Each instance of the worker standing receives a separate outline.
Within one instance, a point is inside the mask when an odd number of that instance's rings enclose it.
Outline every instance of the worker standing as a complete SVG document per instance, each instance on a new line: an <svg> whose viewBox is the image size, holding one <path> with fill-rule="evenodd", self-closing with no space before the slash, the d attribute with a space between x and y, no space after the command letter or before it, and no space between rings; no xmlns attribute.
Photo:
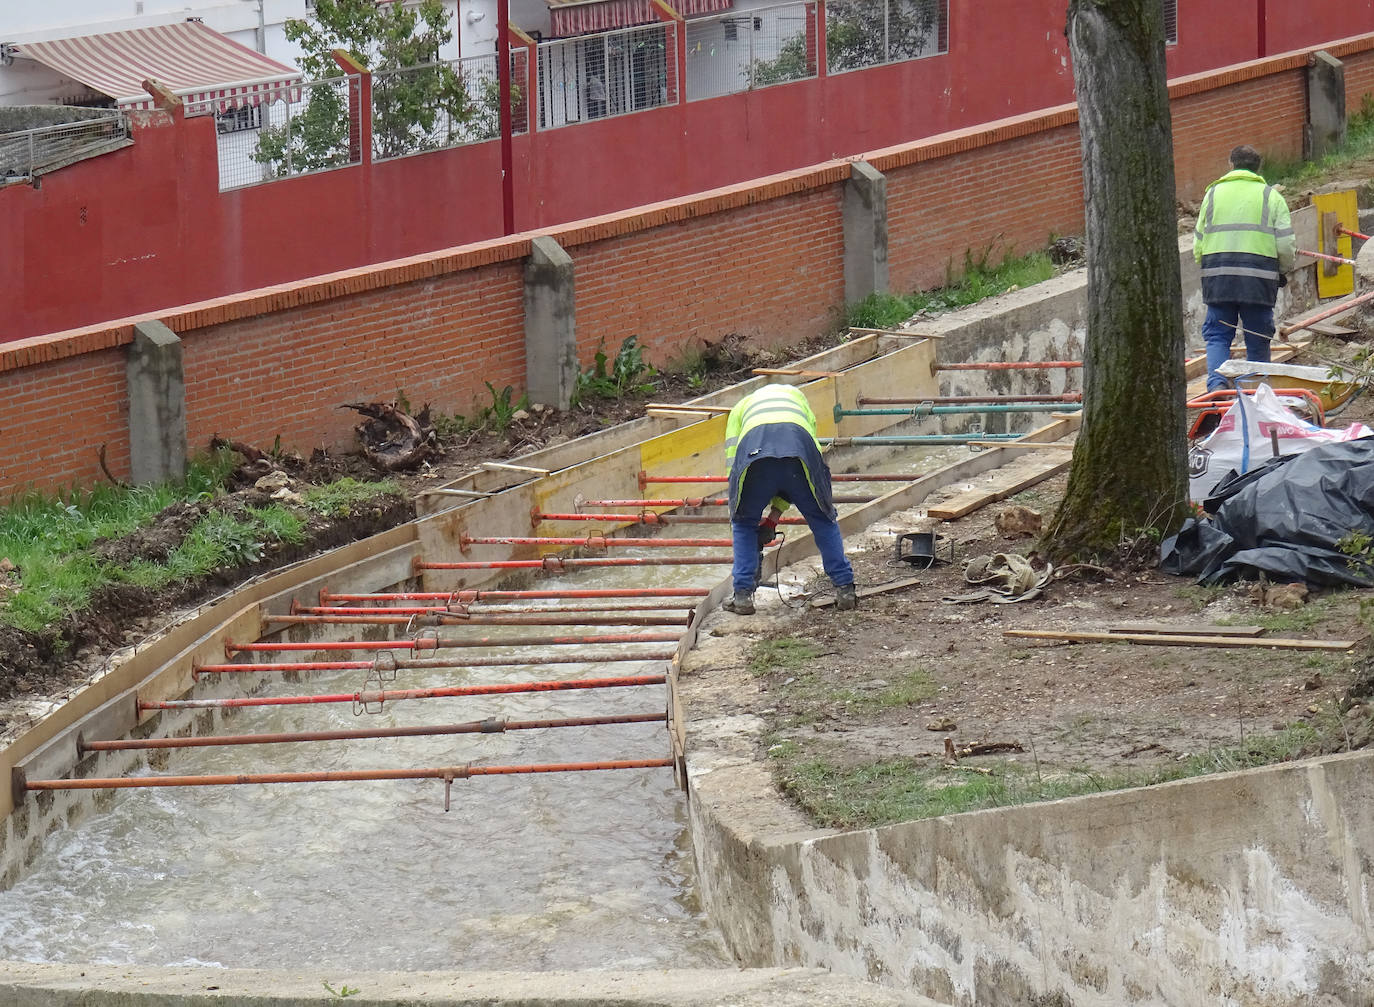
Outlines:
<svg viewBox="0 0 1374 1007"><path fill-rule="evenodd" d="M1262 156L1252 147L1244 145L1232 149L1229 159L1232 170L1208 186L1196 222L1194 257L1200 263L1203 300L1207 308L1202 330L1206 348L1208 392L1226 386L1226 380L1216 369L1229 358L1237 328L1244 332L1247 361L1270 361L1270 341L1275 333L1274 310L1278 289L1287 283L1286 273L1294 267L1296 245L1289 209L1282 195L1258 174Z"/></svg>
<svg viewBox="0 0 1374 1007"><path fill-rule="evenodd" d="M843 539L837 523L829 470L821 454L816 420L804 394L791 385L766 385L742 399L729 412L726 434L726 450L733 543L733 596L723 607L740 615L754 614L754 593L759 577L763 547L775 539L778 520L789 505L796 505L811 531L822 560L823 569L836 588L836 608L849 611L857 606L853 570L844 553Z"/></svg>

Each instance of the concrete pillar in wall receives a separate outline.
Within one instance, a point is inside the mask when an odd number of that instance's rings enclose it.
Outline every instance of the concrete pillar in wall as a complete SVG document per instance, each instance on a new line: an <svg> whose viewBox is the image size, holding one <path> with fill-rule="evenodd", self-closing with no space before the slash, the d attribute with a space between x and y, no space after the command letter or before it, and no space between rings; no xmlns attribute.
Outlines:
<svg viewBox="0 0 1374 1007"><path fill-rule="evenodd" d="M568 409L578 373L574 296L574 268L570 255L550 236L537 236L532 240L530 257L526 260L524 285L526 386L530 401Z"/></svg>
<svg viewBox="0 0 1374 1007"><path fill-rule="evenodd" d="M1304 129L1304 157L1310 160L1319 158L1335 150L1344 142L1346 135L1345 77L1343 63L1324 51L1309 54L1307 69L1307 91L1308 97L1307 118Z"/></svg>
<svg viewBox="0 0 1374 1007"><path fill-rule="evenodd" d="M128 351L126 366L129 412L131 474L134 484L184 479L187 463L187 438L182 343L178 336L160 321L146 321L134 325L134 340Z"/></svg>
<svg viewBox="0 0 1374 1007"><path fill-rule="evenodd" d="M874 293L886 293L889 289L888 254L888 221L885 177L867 162L851 162L851 176L845 186L842 201L845 297L846 303L858 302Z"/></svg>

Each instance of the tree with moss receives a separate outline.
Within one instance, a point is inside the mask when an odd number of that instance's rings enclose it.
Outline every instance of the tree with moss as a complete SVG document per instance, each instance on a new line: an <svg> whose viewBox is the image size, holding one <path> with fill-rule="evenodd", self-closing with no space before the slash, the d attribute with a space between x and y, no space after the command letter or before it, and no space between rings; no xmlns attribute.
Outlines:
<svg viewBox="0 0 1374 1007"><path fill-rule="evenodd" d="M1069 0L1067 30L1077 94L1086 221L1087 305L1082 421L1065 494L1041 544L1049 555L1064 558L1107 554L1127 540L1173 533L1188 513L1187 448L1184 428L1186 377L1170 112L1166 83L1164 25L1159 0Z"/></svg>
<svg viewBox="0 0 1374 1007"><path fill-rule="evenodd" d="M489 124L496 117L482 106L487 90L478 82L469 82L459 67L438 61L439 49L453 38L450 14L441 0L423 0L415 5L359 0L318 0L308 20L288 20L284 34L304 50L300 65L307 79L337 81L337 85L308 88L304 109L288 123L264 128L253 159L273 166L282 174L332 167L350 163L350 98L346 76L333 57L334 49L342 50L373 73L373 152L377 158L392 157L495 136Z"/></svg>

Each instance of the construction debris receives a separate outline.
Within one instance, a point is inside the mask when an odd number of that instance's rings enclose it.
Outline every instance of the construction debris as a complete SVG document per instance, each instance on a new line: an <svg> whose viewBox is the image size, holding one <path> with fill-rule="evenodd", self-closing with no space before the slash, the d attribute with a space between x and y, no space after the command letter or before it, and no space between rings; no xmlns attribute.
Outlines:
<svg viewBox="0 0 1374 1007"><path fill-rule="evenodd" d="M437 435L430 421L428 404L424 406L418 415L413 417L401 409L396 402L372 402L368 403L346 403L340 407L354 410L368 418L354 428L364 455L370 461L388 471L396 471L415 467L435 453L437 448Z"/></svg>

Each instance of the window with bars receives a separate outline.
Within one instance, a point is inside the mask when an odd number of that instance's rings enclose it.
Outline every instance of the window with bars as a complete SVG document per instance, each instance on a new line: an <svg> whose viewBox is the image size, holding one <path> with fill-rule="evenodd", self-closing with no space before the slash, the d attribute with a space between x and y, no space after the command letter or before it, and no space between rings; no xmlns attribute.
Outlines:
<svg viewBox="0 0 1374 1007"><path fill-rule="evenodd" d="M1178 44L1177 9L1177 0L1163 0L1163 11L1164 15L1166 43L1170 45Z"/></svg>

